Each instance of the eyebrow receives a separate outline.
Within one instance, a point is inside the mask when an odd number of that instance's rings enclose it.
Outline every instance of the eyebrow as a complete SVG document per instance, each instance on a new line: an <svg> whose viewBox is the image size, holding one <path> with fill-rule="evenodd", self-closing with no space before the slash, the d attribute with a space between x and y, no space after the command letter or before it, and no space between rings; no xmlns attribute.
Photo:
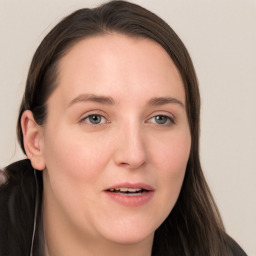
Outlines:
<svg viewBox="0 0 256 256"><path fill-rule="evenodd" d="M87 102L94 102L107 105L113 105L115 104L114 100L110 97L94 95L95 94L82 94L72 100L68 105L68 107L76 103Z"/></svg>
<svg viewBox="0 0 256 256"><path fill-rule="evenodd" d="M112 97L96 95L94 94L81 94L72 100L68 105L68 107L69 107L74 104L84 102L94 102L106 105L115 105L115 102ZM179 100L175 98L171 97L154 97L148 101L148 105L151 106L159 106L169 104L177 104L183 107L184 107L184 104Z"/></svg>
<svg viewBox="0 0 256 256"><path fill-rule="evenodd" d="M183 107L184 107L184 103L181 103L183 102L175 98L171 97L155 97L151 99L150 99L148 103L151 106L157 106L164 105L172 103L177 104Z"/></svg>

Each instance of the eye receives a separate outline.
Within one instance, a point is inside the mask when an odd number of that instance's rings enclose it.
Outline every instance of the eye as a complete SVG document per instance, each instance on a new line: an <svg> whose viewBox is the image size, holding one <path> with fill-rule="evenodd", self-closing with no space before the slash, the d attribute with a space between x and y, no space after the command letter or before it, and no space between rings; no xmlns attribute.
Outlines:
<svg viewBox="0 0 256 256"><path fill-rule="evenodd" d="M149 121L154 123L156 124L163 125L174 124L174 119L168 116L164 115L157 115L149 119Z"/></svg>
<svg viewBox="0 0 256 256"><path fill-rule="evenodd" d="M91 124L96 125L104 123L107 123L108 122L105 117L104 117L101 115L95 114L91 114L93 115L90 115L83 119L82 121L86 121L84 122Z"/></svg>

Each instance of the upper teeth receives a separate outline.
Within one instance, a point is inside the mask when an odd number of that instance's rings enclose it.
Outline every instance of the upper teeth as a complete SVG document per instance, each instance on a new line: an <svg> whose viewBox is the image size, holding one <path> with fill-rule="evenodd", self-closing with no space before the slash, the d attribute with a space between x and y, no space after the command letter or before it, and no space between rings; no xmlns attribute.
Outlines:
<svg viewBox="0 0 256 256"><path fill-rule="evenodd" d="M117 188L113 189L110 189L111 192L117 191L124 192L134 192L132 193L136 192L139 192L143 189L139 188L134 188L136 189L130 188Z"/></svg>

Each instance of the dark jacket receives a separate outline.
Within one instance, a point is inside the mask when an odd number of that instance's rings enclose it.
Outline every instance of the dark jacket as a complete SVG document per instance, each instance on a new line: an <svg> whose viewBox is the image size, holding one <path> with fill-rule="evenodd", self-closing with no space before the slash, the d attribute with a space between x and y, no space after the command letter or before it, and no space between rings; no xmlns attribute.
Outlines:
<svg viewBox="0 0 256 256"><path fill-rule="evenodd" d="M4 171L7 175L7 182L1 185L0 186L0 256L29 256L30 254L34 224L34 214L37 203L38 203L38 212L35 226L40 227L40 221L42 186L42 172L35 172L36 177L35 180L34 171L29 160L23 160L18 162L14 163L7 167ZM41 228L38 228L35 234L33 256L42 256L44 255L42 243L41 244L42 235L38 231ZM241 248L233 239L229 238L228 243L232 251L234 256L246 256L246 253ZM36 178L38 184L38 191L36 185Z"/></svg>

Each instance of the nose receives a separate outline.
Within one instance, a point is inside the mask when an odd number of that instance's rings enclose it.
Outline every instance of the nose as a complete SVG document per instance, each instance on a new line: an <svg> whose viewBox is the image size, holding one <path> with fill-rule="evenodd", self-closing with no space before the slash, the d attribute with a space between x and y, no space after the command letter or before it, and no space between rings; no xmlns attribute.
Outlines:
<svg viewBox="0 0 256 256"><path fill-rule="evenodd" d="M135 127L135 125L130 125L130 126L120 130L119 135L116 139L117 141L117 145L116 150L114 156L114 161L117 166L124 167L130 169L137 169L144 165L146 161L146 153L145 140L143 137L142 131L139 127Z"/></svg>

